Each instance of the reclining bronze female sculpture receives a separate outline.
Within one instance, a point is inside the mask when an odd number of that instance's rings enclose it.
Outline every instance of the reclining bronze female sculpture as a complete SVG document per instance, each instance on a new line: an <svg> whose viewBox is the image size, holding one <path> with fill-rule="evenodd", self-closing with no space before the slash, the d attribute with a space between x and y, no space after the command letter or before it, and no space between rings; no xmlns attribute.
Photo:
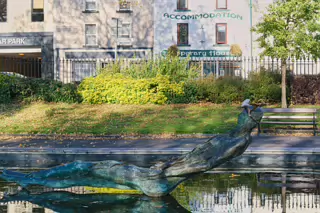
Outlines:
<svg viewBox="0 0 320 213"><path fill-rule="evenodd" d="M123 189L134 189L142 191L146 195L154 197L159 197L169 194L180 183L195 175L212 169L242 154L247 148L252 141L251 132L255 128L262 118L263 113L260 107L250 105L250 100L246 99L242 104L243 111L238 117L238 122L235 128L228 134L218 135L199 145L190 152L164 162L160 162L148 168L144 168L133 165L111 160L96 162L82 162L78 161L68 164L37 172L26 174L4 170L0 177L8 181L16 182L24 188L26 188L31 185L40 185L53 188L65 188L75 186L105 187Z"/></svg>

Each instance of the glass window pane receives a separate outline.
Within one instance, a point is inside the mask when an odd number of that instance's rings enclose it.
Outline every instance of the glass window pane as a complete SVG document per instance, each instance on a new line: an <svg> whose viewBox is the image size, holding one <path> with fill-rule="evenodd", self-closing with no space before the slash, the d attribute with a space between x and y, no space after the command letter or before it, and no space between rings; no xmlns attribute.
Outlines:
<svg viewBox="0 0 320 213"><path fill-rule="evenodd" d="M187 7L187 0L178 0L178 9L186 9Z"/></svg>
<svg viewBox="0 0 320 213"><path fill-rule="evenodd" d="M184 24L186 23L182 24L178 24L178 44L188 44L188 24Z"/></svg>
<svg viewBox="0 0 320 213"><path fill-rule="evenodd" d="M86 44L89 45L95 45L97 43L96 36L97 35L87 35L86 38Z"/></svg>
<svg viewBox="0 0 320 213"><path fill-rule="evenodd" d="M44 20L44 0L32 0L32 11L31 18L32 22L43 22Z"/></svg>
<svg viewBox="0 0 320 213"><path fill-rule="evenodd" d="M96 34L96 25L86 25L85 28L85 33L88 34Z"/></svg>
<svg viewBox="0 0 320 213"><path fill-rule="evenodd" d="M86 10L96 10L97 9L96 6L96 2L92 1L86 1Z"/></svg>
<svg viewBox="0 0 320 213"><path fill-rule="evenodd" d="M0 0L0 22L6 22L7 20L7 0Z"/></svg>
<svg viewBox="0 0 320 213"><path fill-rule="evenodd" d="M130 24L123 24L121 30L121 37L130 37L130 31L131 33Z"/></svg>
<svg viewBox="0 0 320 213"><path fill-rule="evenodd" d="M44 7L44 0L33 0L33 9L43 9Z"/></svg>
<svg viewBox="0 0 320 213"><path fill-rule="evenodd" d="M223 44L227 43L227 25L225 24L217 24L216 28L217 34L217 43L219 44Z"/></svg>
<svg viewBox="0 0 320 213"><path fill-rule="evenodd" d="M226 9L227 7L227 0L216 0L217 2L217 8L220 9Z"/></svg>
<svg viewBox="0 0 320 213"><path fill-rule="evenodd" d="M218 32L218 41L222 43L222 42L225 43L226 42L226 38L224 37L226 37L224 32Z"/></svg>
<svg viewBox="0 0 320 213"><path fill-rule="evenodd" d="M217 28L218 32L226 32L226 26L224 25L218 25Z"/></svg>

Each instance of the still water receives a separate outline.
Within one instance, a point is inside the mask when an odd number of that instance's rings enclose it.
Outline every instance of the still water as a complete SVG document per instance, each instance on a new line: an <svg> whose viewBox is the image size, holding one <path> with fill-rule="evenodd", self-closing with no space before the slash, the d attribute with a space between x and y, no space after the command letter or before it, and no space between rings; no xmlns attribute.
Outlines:
<svg viewBox="0 0 320 213"><path fill-rule="evenodd" d="M200 175L183 183L169 196L159 199L149 198L145 196L137 194L106 194L96 193L102 190L95 190L85 187L75 187L59 191L45 188L35 187L30 190L30 192L21 191L17 194L17 188L16 184L0 181L0 194L2 198L0 205L0 213L51 213L55 212L64 213L86 213L119 212L123 213L128 212L156 213L185 212L246 213L265 213L269 212L290 213L320 213L320 175L313 173L304 174L290 173L243 173L239 174L230 172L226 174L219 174L209 173Z"/></svg>

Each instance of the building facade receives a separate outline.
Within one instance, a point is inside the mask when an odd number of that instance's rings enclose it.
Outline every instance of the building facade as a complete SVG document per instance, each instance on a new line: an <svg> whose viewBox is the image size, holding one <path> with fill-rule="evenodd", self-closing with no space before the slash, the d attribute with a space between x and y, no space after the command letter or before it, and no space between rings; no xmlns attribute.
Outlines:
<svg viewBox="0 0 320 213"><path fill-rule="evenodd" d="M41 60L50 61L54 60L53 42L54 28L52 12L50 12L52 9L53 0L28 0L24 1L18 0L0 0L0 69L1 72L8 72L23 73L29 77L53 78L53 64L42 67ZM27 66L21 66L21 64L25 64Z"/></svg>
<svg viewBox="0 0 320 213"><path fill-rule="evenodd" d="M122 0L12 0L0 0L0 72L12 72L24 74L28 77L40 77L61 80L65 82L78 81L94 73L99 67L105 65L100 60L104 59L127 58L143 58L152 56L153 40L153 0L134 0L130 1Z"/></svg>
<svg viewBox="0 0 320 213"><path fill-rule="evenodd" d="M254 41L257 36L251 33L251 29L260 19L268 6L273 0L216 0L212 1L202 0L155 0L155 7L154 16L155 24L154 55L166 54L167 49L172 45L177 45L180 51L180 56L185 57L189 56L200 59L221 58L225 58L231 56L251 56L256 55L260 51ZM221 72L214 74L223 75L224 71L233 71L237 68L237 63L226 63L223 62L215 64L204 64L205 68L214 72ZM238 49L236 52L229 50ZM239 49L241 50L239 55Z"/></svg>
<svg viewBox="0 0 320 213"><path fill-rule="evenodd" d="M54 4L54 13L55 34L54 38L56 62L61 58L73 61L69 65L64 67L64 73L72 71L74 77L72 80L78 81L93 74L98 68L98 66L105 66L105 59L126 58L144 58L152 56L153 40L153 0L134 0L130 1L120 0L56 0ZM58 78L62 79L65 77L60 75ZM57 69L61 70L63 64Z"/></svg>
<svg viewBox="0 0 320 213"><path fill-rule="evenodd" d="M146 58L156 55L164 55L171 44L179 47L181 58L189 55L193 58L210 61L202 63L205 74L212 73L218 76L226 74L236 74L242 62L226 60L229 56L234 56L232 49L238 49L236 56L256 56L260 51L254 41L258 37L249 31L260 19L265 11L267 6L274 1L271 0L174 0L25 0L0 0L0 72L12 72L24 74L28 77L39 77L60 80L64 82L79 81L88 76L94 75L100 67L104 67L111 60L118 58ZM213 63L211 58L215 58Z"/></svg>

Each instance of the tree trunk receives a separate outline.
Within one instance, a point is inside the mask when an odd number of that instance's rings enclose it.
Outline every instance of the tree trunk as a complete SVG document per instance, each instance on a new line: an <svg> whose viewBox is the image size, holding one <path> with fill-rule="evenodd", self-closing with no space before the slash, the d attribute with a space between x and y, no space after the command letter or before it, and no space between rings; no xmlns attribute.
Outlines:
<svg viewBox="0 0 320 213"><path fill-rule="evenodd" d="M281 61L281 67L282 79L282 83L281 85L282 89L281 106L283 108L287 108L287 104L286 89L286 61L287 60L283 59Z"/></svg>

